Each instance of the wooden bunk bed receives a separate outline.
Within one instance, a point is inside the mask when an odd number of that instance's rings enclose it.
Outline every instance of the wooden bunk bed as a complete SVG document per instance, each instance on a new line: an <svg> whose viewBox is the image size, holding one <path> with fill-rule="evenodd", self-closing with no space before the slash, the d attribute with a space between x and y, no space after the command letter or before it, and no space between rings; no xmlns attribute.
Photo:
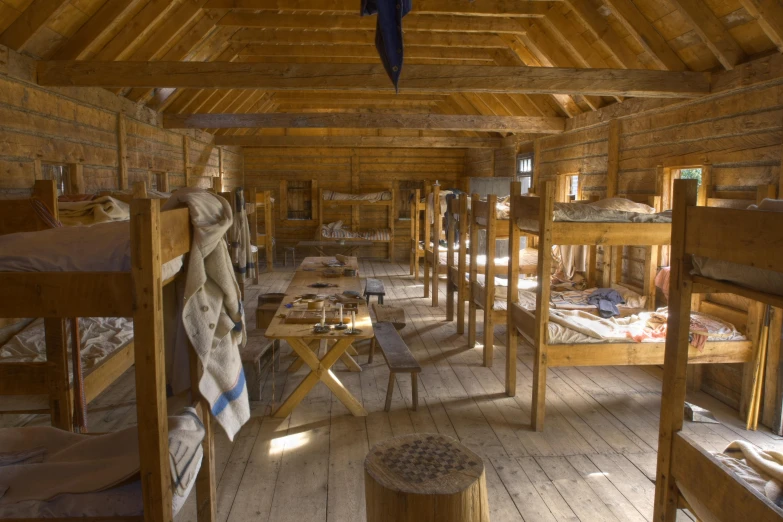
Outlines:
<svg viewBox="0 0 783 522"><path fill-rule="evenodd" d="M318 206L317 240L330 240L350 242L352 240L368 240L378 244L386 244L388 248L388 260L393 262L394 254L394 230L396 202L395 201L395 191L390 188L383 191L390 194L390 198L374 201L355 199L324 199L325 192L333 192L319 189ZM352 223L351 234L346 237L328 237L323 235L324 217L324 207L335 208L343 207L351 209L351 219ZM359 224L361 207L370 208L374 207L387 208L387 228L374 230L362 231ZM388 237L388 239L377 239L377 234ZM344 194L348 196L359 196L359 194Z"/></svg>
<svg viewBox="0 0 783 522"><path fill-rule="evenodd" d="M424 251L424 298L432 297L432 306L437 308L439 299L439 276L447 273L446 259L442 259L440 242L443 231L443 216L440 203L440 185L436 183L425 190L425 210L423 247ZM430 207L429 200L431 196L433 203Z"/></svg>
<svg viewBox="0 0 783 522"><path fill-rule="evenodd" d="M415 189L413 201L411 202L410 209L411 243L410 241L410 275L414 276L414 281L419 281L419 276L420 262L423 258L425 253L421 238L422 221L423 217L422 214L426 209L426 202L421 202L421 189Z"/></svg>
<svg viewBox="0 0 783 522"><path fill-rule="evenodd" d="M670 307L666 340L659 438L654 520L662 522L676 521L678 507L687 507L702 521L730 521L743 520L764 522L783 521L783 510L751 486L683 433L683 414L686 395L686 372L692 351L689 347L689 329L682 327L690 319L692 294L712 291L733 293L777 307L783 306L783 290L768 285L763 288L755 288L742 281L728 281L693 274L695 256L752 270L761 269L780 275L783 271L783 256L779 247L783 242L783 213L697 207L696 180L676 180L675 184L673 214L671 266Z"/></svg>
<svg viewBox="0 0 783 522"><path fill-rule="evenodd" d="M65 418L69 405L68 389L63 387L67 373L65 333L65 319L71 317L132 317L134 322L134 339L137 415L141 488L145 521L165 522L172 519L172 487L169 450L166 393L166 369L164 351L164 286L168 283L162 279L162 265L188 253L191 247L192 231L188 209L179 209L160 212L160 200L138 199L131 203L130 238L131 270L112 272L0 272L0 286L5 297L0 304L0 317L45 317L46 335L51 341L48 362L23 364L12 372L0 365L3 375L0 381L4 391L47 392L51 394L54 417ZM198 518L199 522L209 522L216 519L214 453L209 404L198 394L198 387L191 387L191 401L206 431L202 444L203 458L195 482ZM17 218L36 222L37 217L28 201L16 201L9 204L15 208ZM191 352L191 380L198 380L201 370L197 356ZM100 520L129 520L129 517L105 517ZM37 522L50 519L24 519ZM49 227L39 226L36 231Z"/></svg>
<svg viewBox="0 0 783 522"><path fill-rule="evenodd" d="M275 232L274 213L274 200L271 191L265 191L257 192L253 189L249 189L252 191L249 200L254 202L252 209L248 208L248 214L252 214L252 218L250 218L251 236L254 245L257 249L257 260L260 261L261 257L261 250L263 248L266 270L270 272L274 270L274 246L275 242L274 237ZM259 219L263 216L264 226L262 232L259 224ZM258 285L258 276L253 283Z"/></svg>
<svg viewBox="0 0 783 522"><path fill-rule="evenodd" d="M508 345L506 376L507 395L514 396L516 389L516 351L519 332L532 344L534 351L534 368L532 424L537 431L543 430L545 411L546 375L548 367L570 366L623 365L651 365L663 363L664 342L624 342L614 339L610 342L593 341L582 338L561 343L551 343L549 339L551 287L547 284L537 284L534 309L527 308L514 298L508 309ZM645 245L649 247L645 267L644 293L647 297L647 306L654 307L656 263L660 246L669 244L671 239L671 224L660 222L555 221L555 184L547 181L542 198L513 196L511 202L510 279L515 280L519 275L513 270L518 263L517 255L520 235L525 233L538 235L538 281L549 281L553 260L550 253L553 245L600 245L604 247L618 247L626 245ZM702 350L692 349L690 355L691 363L748 362L752 356L752 342L748 340L716 340L706 342ZM571 336L574 331L562 326L561 333ZM558 324L552 323L553 328L559 328ZM527 224L523 229L520 222Z"/></svg>
<svg viewBox="0 0 783 522"><path fill-rule="evenodd" d="M458 334L464 334L465 316L465 303L469 301L469 289L467 277L468 271L468 241L470 225L469 221L468 198L467 194L461 194L454 198L449 200L447 204L447 268L447 321L454 321L455 307L455 295L457 300L456 304L457 324L456 328ZM455 233L458 227L459 233Z"/></svg>

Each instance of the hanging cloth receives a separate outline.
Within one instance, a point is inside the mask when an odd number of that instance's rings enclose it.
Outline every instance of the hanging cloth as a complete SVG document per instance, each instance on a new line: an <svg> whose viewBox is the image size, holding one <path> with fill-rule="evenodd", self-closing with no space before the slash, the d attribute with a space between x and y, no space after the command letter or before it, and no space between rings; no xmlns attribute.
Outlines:
<svg viewBox="0 0 783 522"><path fill-rule="evenodd" d="M412 9L412 0L362 0L361 11L361 16L377 14L376 35L376 47L384 67L395 87L395 90L399 91L398 86L403 64L403 45L402 18Z"/></svg>

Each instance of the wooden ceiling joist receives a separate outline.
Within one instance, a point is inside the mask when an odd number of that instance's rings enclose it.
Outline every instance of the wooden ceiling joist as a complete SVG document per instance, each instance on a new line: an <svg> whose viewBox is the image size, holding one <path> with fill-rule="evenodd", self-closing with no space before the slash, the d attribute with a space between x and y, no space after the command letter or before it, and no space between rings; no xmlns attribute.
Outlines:
<svg viewBox="0 0 783 522"><path fill-rule="evenodd" d="M624 68L633 69L641 69L643 67L638 58L608 23L591 4L589 0L566 0L566 2L572 9L575 14L590 31L597 40L602 43L608 52L611 53Z"/></svg>
<svg viewBox="0 0 783 522"><path fill-rule="evenodd" d="M156 26L159 20L164 19L176 3L166 0L151 0L128 21L124 24L120 30L93 58L99 60L120 60L127 59L146 39Z"/></svg>
<svg viewBox="0 0 783 522"><path fill-rule="evenodd" d="M559 118L501 116L456 116L432 114L410 114L401 116L370 114L237 114L165 114L163 121L164 128L346 128L370 129L381 128L458 131L464 130L475 131L498 132L558 133L565 130L565 119Z"/></svg>
<svg viewBox="0 0 783 522"><path fill-rule="evenodd" d="M759 25L771 41L775 44L779 51L783 52L783 4L778 0L740 0L741 5L746 9L750 15L756 18Z"/></svg>
<svg viewBox="0 0 783 522"><path fill-rule="evenodd" d="M105 2L91 18L66 42L59 48L53 56L55 59L76 60L83 59L95 43L119 20L132 9L138 0L114 0Z"/></svg>
<svg viewBox="0 0 783 522"><path fill-rule="evenodd" d="M303 29L256 29L244 28L239 30L230 38L235 42L264 44L271 45L375 45L375 30L339 31L315 31ZM409 32L405 36L405 46L454 47L479 48L493 48L506 49L506 44L495 34L470 33L458 34L442 33Z"/></svg>
<svg viewBox="0 0 783 522"><path fill-rule="evenodd" d="M0 44L16 50L20 50L43 28L50 18L54 16L67 5L67 0L34 0L24 11L0 36Z"/></svg>
<svg viewBox="0 0 783 522"><path fill-rule="evenodd" d="M380 61L377 50L374 45L327 45L321 46L249 44L239 52L240 56L302 57L327 57L331 58L350 57L356 57L373 58L376 62ZM491 61L492 57L486 49L454 47L429 47L405 45L405 58L459 59L465 61L470 60Z"/></svg>
<svg viewBox="0 0 783 522"><path fill-rule="evenodd" d="M462 15L471 15L493 17L519 17L544 16L546 12L557 1L541 0L482 0L477 2L472 0L418 0L413 3L411 14ZM210 0L205 9L225 9L255 11L259 10L278 11L295 11L337 13L353 15L359 15L359 3L354 0Z"/></svg>
<svg viewBox="0 0 783 522"><path fill-rule="evenodd" d="M313 148L324 147L347 148L486 148L492 149L499 148L502 144L502 138L427 137L347 136L261 136L257 135L245 136L219 136L215 140L215 144L219 146L270 147L300 147Z"/></svg>
<svg viewBox="0 0 783 522"><path fill-rule="evenodd" d="M710 8L701 0L672 0L673 4L677 7L682 15L690 22L705 44L712 52L726 70L730 70L744 58L744 52Z"/></svg>
<svg viewBox="0 0 783 522"><path fill-rule="evenodd" d="M219 62L110 62L40 61L37 70L39 84L50 86L86 86L116 88L128 87L229 88L253 88L271 91L284 90L340 90L351 91L380 90L390 88L388 76L381 65L325 64L292 65ZM464 92L531 93L564 93L606 96L667 97L698 97L710 92L710 74L685 71L670 71L477 66L427 66L409 65L404 70L400 88L405 92L443 93Z"/></svg>

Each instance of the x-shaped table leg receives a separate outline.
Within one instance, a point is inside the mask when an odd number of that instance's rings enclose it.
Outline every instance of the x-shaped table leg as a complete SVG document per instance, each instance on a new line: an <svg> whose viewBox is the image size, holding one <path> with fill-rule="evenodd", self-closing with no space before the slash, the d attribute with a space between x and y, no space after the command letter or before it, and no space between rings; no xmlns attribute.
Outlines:
<svg viewBox="0 0 783 522"><path fill-rule="evenodd" d="M287 338L287 342L312 370L272 416L279 418L286 418L293 410L307 395L319 381L323 381L332 392L346 407L354 416L366 416L367 412L334 375L330 369L345 352L354 340L347 338L339 339L327 352L323 358L319 360L306 343L301 338Z"/></svg>
<svg viewBox="0 0 783 522"><path fill-rule="evenodd" d="M341 355L340 359L351 372L360 372L361 368L358 363L354 360L352 356L358 356L358 351L351 345L347 348L346 352ZM300 369L304 363L304 361L301 357L297 357L290 365L287 370L290 373L294 373ZM315 353L317 353L320 347L320 340L310 341L310 349Z"/></svg>

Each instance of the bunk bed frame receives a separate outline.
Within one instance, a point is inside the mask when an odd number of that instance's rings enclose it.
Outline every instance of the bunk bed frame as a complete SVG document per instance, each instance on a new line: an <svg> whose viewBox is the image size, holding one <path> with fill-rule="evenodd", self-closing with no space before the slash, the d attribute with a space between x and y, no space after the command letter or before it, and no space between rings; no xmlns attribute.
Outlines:
<svg viewBox="0 0 783 522"><path fill-rule="evenodd" d="M440 262L440 239L442 234L443 218L440 209L440 184L434 184L425 191L424 245L424 298L432 297L432 306L437 308L439 300L439 276L448 273L446 264ZM429 209L428 200L431 193L433 197L433 206Z"/></svg>
<svg viewBox="0 0 783 522"><path fill-rule="evenodd" d="M514 302L509 303L508 314L507 345L506 392L510 397L516 393L516 356L519 332L534 346L534 362L532 424L535 430L542 431L544 427L547 368L565 366L658 365L664 361L664 343L630 343L548 344L547 335L551 289L549 284L538 284L536 288L536 309L534 315ZM545 182L542 198L513 196L511 202L509 289L519 277L513 268L518 265L518 248L521 231L516 223L518 219L535 219L538 223L538 281L548 281L553 262L551 252L552 245L601 245L606 248L628 245L645 245L649 247L646 260L644 289L649 303L654 303L655 289L654 283L659 247L671 242L671 225L667 223L560 222L553 219L555 196L555 183ZM693 348L689 355L691 363L744 363L751 360L753 343L749 341L708 341L702 353Z"/></svg>
<svg viewBox="0 0 783 522"><path fill-rule="evenodd" d="M261 258L260 252L263 247L266 271L270 272L274 270L274 233L275 228L274 217L274 203L271 191L266 191L256 192L255 189L249 189L251 192L249 200L255 203L252 205L248 205L248 215L252 214L250 221L252 244L258 248L256 272L258 275L258 262ZM264 229L262 234L258 223L260 215L264 215ZM254 284L258 284L258 276L255 277Z"/></svg>
<svg viewBox="0 0 783 522"><path fill-rule="evenodd" d="M688 328L681 326L689 323L692 294L712 291L733 293L777 307L783 306L783 297L748 289L733 283L691 275L692 256L696 255L747 266L783 272L783 258L780 254L780 246L783 241L783 214L778 213L703 207L697 206L697 184L695 180L676 180L674 190L671 266L670 307L665 352L659 439L654 521L675 522L678 507L686 506L700 519L708 522L721 521L749 520L762 522L783 521L783 511L757 492L682 432L684 406L686 395L686 372L690 357Z"/></svg>
<svg viewBox="0 0 783 522"><path fill-rule="evenodd" d="M0 413L9 414L31 413L50 414L53 426L69 431L73 431L73 385L68 367L69 360L64 322L45 319L47 362L0 362L0 397L26 396L26 399L12 400L8 408L0 408ZM84 395L86 403L90 402L128 370L134 363L134 340L116 351L84 377ZM39 231L49 228L35 215L29 199L0 200L0 235L21 232ZM34 185L32 197L46 205L53 217L58 220L57 191L53 180L37 180ZM7 318L16 317L16 310L0 315ZM14 293L12 300L29 298L19 293ZM91 317L72 313L69 317ZM46 317L43 315L24 315L21 317ZM45 403L44 396L49 399Z"/></svg>
<svg viewBox="0 0 783 522"><path fill-rule="evenodd" d="M469 288L466 276L467 272L468 241L470 225L467 194L461 194L448 201L446 218L448 222L447 233L448 250L447 255L447 321L454 322L455 306L454 300L456 294L457 331L460 335L464 333L465 319L465 303L469 301ZM459 235L455 235L455 225L459 221ZM459 249L455 251L455 244L459 245Z"/></svg>
<svg viewBox="0 0 783 522"><path fill-rule="evenodd" d="M323 196L324 189L319 189L318 194L318 211L317 238L320 240L331 240L333 239L321 237L321 230L324 223L323 215L325 207L350 207L352 211L352 230L356 232L359 226L360 217L359 212L360 207L386 207L388 215L387 220L387 226L390 231L390 240L370 240L374 243L384 244L388 244L388 260L391 262L394 258L394 232L396 201L395 200L395 191L390 187L382 190L389 191L392 195L392 200L376 201L348 200L334 200L324 201ZM340 241L349 242L355 239L351 238L347 238Z"/></svg>
<svg viewBox="0 0 783 522"><path fill-rule="evenodd" d="M421 189L415 189L414 194L414 199L410 206L410 220L411 232L410 255L410 275L414 276L414 281L419 281L420 260L424 258L425 251L421 244L422 212L426 212L426 201L421 203Z"/></svg>
<svg viewBox="0 0 783 522"><path fill-rule="evenodd" d="M28 363L18 369L16 385L50 389L54 416L61 419L68 408L68 391L61 386L67 377L65 319L71 317L133 317L137 413L144 522L170 522L172 515L172 490L169 458L164 345L163 288L168 282L161 281L162 264L190 252L192 232L188 208L160 212L160 200L136 199L131 202L130 239L132 268L130 272L0 272L0 285L5 297L0 303L0 317L44 317L51 359L45 363ZM199 395L198 386L191 388L191 399L205 428L204 457L194 485L199 522L210 522L216 519L214 453L209 404ZM201 371L196 354L190 354L192 382L197 382ZM25 219L37 221L31 205L15 202L20 215L26 208ZM5 388L8 382L4 377L0 381Z"/></svg>

